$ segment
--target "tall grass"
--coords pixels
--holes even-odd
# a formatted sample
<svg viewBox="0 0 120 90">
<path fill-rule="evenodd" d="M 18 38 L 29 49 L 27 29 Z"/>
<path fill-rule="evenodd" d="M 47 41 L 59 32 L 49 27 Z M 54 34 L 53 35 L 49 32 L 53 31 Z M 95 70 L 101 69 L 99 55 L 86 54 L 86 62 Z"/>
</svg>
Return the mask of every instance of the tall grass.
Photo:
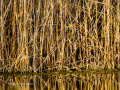
<svg viewBox="0 0 120 90">
<path fill-rule="evenodd" d="M 22 72 L 26 71 L 41 72 L 48 70 L 56 71 L 63 70 L 93 70 L 116 69 L 120 69 L 120 55 L 119 51 L 120 51 L 119 45 L 120 41 L 119 42 L 120 36 L 119 32 L 120 27 L 119 23 L 120 15 L 119 17 L 120 11 L 120 5 L 118 0 L 1 0 L 0 3 L 0 71 L 3 72 L 7 71 L 8 72 L 15 72 L 19 71 Z M 72 23 L 73 27 L 72 33 L 68 27 L 68 23 Z"/>
</svg>

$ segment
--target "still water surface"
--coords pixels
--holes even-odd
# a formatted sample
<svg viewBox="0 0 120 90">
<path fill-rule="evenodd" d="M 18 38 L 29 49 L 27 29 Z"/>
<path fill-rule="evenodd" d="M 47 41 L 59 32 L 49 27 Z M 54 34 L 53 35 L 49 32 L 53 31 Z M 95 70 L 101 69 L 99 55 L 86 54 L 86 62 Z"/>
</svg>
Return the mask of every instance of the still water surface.
<svg viewBox="0 0 120 90">
<path fill-rule="evenodd" d="M 0 90 L 120 90 L 120 73 L 104 74 L 105 73 L 100 74 L 94 73 L 95 74 L 89 73 L 67 73 L 63 74 L 55 73 L 57 74 L 53 74 L 33 75 L 4 75 L 0 75 Z"/>
</svg>

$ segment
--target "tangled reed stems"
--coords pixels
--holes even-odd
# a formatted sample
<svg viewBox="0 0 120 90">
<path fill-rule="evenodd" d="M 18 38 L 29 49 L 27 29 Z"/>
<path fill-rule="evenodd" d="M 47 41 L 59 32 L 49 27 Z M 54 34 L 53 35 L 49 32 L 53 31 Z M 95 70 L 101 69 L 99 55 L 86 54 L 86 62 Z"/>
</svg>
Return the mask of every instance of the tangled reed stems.
<svg viewBox="0 0 120 90">
<path fill-rule="evenodd" d="M 119 69 L 120 67 L 120 33 L 119 35 L 120 29 L 119 21 L 120 19 L 120 4 L 119 0 L 1 0 L 0 3 L 0 71 L 3 72 L 18 72 L 16 71 L 25 72 L 25 71 L 42 72 L 48 70 L 56 71 L 63 70 L 71 70 L 69 69 L 78 70 L 90 70 Z M 68 27 L 68 23 L 72 23 L 72 31 L 70 31 Z"/>
</svg>

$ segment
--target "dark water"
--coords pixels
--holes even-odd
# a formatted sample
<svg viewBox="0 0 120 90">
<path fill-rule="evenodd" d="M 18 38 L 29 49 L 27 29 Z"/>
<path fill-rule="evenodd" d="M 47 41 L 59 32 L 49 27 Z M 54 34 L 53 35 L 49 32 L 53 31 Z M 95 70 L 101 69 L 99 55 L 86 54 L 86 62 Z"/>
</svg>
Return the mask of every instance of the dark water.
<svg viewBox="0 0 120 90">
<path fill-rule="evenodd" d="M 120 73 L 118 72 L 119 73 L 109 74 L 103 74 L 105 73 L 100 74 L 84 73 L 69 73 L 61 74 L 57 73 L 53 74 L 35 75 L 4 75 L 0 75 L 0 90 L 120 90 Z"/>
</svg>

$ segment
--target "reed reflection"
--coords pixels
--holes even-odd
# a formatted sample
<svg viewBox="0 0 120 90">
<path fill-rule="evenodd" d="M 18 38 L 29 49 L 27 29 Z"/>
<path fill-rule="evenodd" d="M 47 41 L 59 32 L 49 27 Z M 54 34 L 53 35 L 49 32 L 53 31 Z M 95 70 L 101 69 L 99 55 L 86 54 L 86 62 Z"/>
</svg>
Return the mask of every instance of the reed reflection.
<svg viewBox="0 0 120 90">
<path fill-rule="evenodd" d="M 1 75 L 0 78 L 0 90 L 120 90 L 120 75 L 118 74 L 92 74 L 87 73 L 83 74 L 68 74 L 62 75 L 64 74 L 48 75 L 26 75 L 22 76 L 18 75 L 6 76 Z"/>
</svg>

